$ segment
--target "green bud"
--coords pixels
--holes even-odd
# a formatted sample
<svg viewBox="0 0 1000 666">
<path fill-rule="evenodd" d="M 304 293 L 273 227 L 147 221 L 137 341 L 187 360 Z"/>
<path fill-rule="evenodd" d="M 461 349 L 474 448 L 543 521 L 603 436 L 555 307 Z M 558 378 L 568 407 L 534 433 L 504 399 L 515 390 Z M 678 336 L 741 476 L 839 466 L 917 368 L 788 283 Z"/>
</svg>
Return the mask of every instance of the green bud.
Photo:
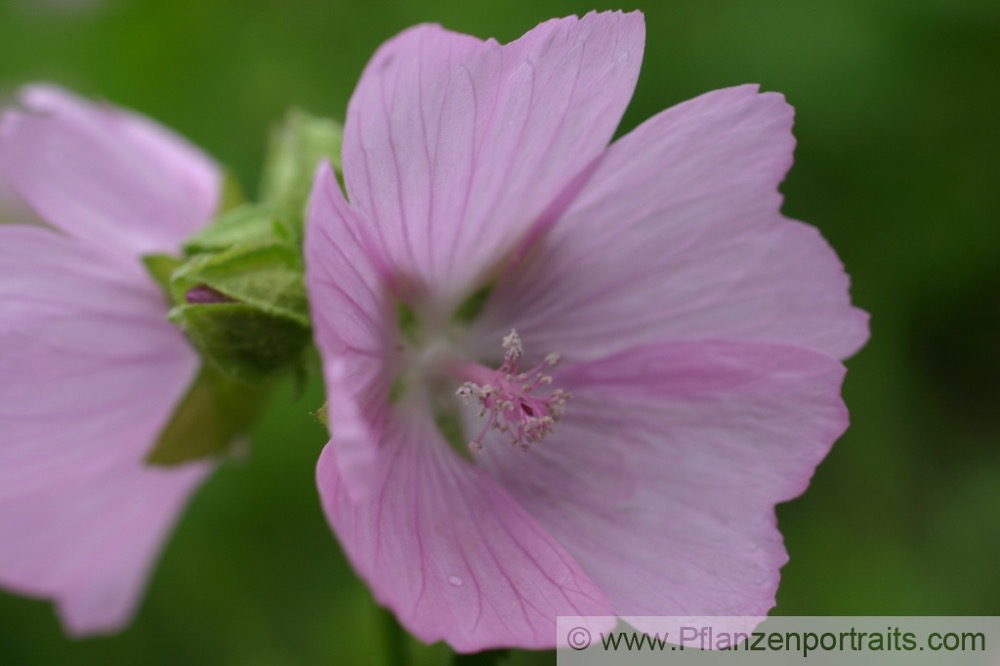
<svg viewBox="0 0 1000 666">
<path fill-rule="evenodd" d="M 304 270 L 301 257 L 293 246 L 277 241 L 236 245 L 218 253 L 196 255 L 172 274 L 171 289 L 175 303 L 184 303 L 190 301 L 186 297 L 189 291 L 200 286 L 208 286 L 232 301 L 248 304 L 266 313 L 289 318 L 309 327 L 309 316 L 304 281 Z"/>
<path fill-rule="evenodd" d="M 241 382 L 256 383 L 299 362 L 311 339 L 308 307 L 303 279 L 302 259 L 294 247 L 277 241 L 237 245 L 218 253 L 197 255 L 172 273 L 170 288 L 174 305 L 168 317 L 178 324 L 204 356 L 225 374 Z"/>
<path fill-rule="evenodd" d="M 338 168 L 342 131 L 338 123 L 292 111 L 281 128 L 273 134 L 261 188 L 261 203 L 246 205 L 234 179 L 224 178 L 221 209 L 211 224 L 182 244 L 183 256 L 153 255 L 142 258 L 151 278 L 162 287 L 172 307 L 168 314 L 202 356 L 203 366 L 148 457 L 150 464 L 172 465 L 221 453 L 234 438 L 247 430 L 275 376 L 287 370 L 304 372 L 311 332 L 301 249 L 305 208 L 317 164 L 325 157 Z"/>
<path fill-rule="evenodd" d="M 298 321 L 282 316 L 269 314 L 246 303 L 224 303 L 212 304 L 187 304 L 175 306 L 168 316 L 179 325 L 206 359 L 225 375 L 238 382 L 251 385 L 261 383 L 281 370 L 293 368 L 300 360 L 311 339 L 310 328 Z"/>
</svg>

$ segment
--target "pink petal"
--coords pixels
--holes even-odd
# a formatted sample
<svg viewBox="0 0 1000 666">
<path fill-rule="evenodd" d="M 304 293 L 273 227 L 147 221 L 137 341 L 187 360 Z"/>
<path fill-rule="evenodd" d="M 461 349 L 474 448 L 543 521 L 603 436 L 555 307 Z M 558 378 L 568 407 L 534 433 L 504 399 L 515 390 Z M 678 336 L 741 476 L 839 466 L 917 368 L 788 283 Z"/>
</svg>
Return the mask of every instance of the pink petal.
<svg viewBox="0 0 1000 666">
<path fill-rule="evenodd" d="M 212 467 L 204 463 L 155 470 L 142 462 L 194 374 L 199 360 L 178 330 L 165 320 L 166 305 L 152 281 L 140 282 L 96 247 L 41 227 L 0 227 L 0 377 L 0 584 L 15 590 L 56 600 L 69 630 L 77 634 L 115 630 L 130 619 L 161 544 L 189 496 Z"/>
<path fill-rule="evenodd" d="M 209 464 L 193 464 L 174 469 L 144 469 L 134 460 L 122 460 L 116 464 L 106 464 L 95 470 L 52 470 L 39 487 L 26 492 L 0 497 L 0 584 L 16 592 L 55 600 L 67 631 L 75 636 L 114 632 L 131 621 L 161 547 L 188 499 L 213 468 Z M 4 470 L 4 480 L 17 473 Z M 119 438 L 111 444 L 128 444 Z"/>
<path fill-rule="evenodd" d="M 109 252 L 134 265 L 137 257 L 145 253 L 174 252 L 182 240 L 203 226 L 217 208 L 220 184 L 219 172 L 207 157 L 172 133 L 128 112 L 87 102 L 54 87 L 37 86 L 26 89 L 21 97 L 27 111 L 7 111 L 0 125 L 0 166 L 28 202 L 45 221 L 67 233 L 106 248 Z"/>
<path fill-rule="evenodd" d="M 619 615 L 763 615 L 773 606 L 780 568 L 788 559 L 774 518 L 774 505 L 803 492 L 814 469 L 847 425 L 847 414 L 839 395 L 844 367 L 824 354 L 796 347 L 757 343 L 715 342 L 681 342 L 631 349 L 598 361 L 561 367 L 554 373 L 557 385 L 574 393 L 554 433 L 524 453 L 498 438 L 486 442 L 481 461 L 526 510 L 576 558 L 593 581 L 600 586 Z"/>
<path fill-rule="evenodd" d="M 305 247 L 306 271 L 315 341 L 322 356 L 328 403 L 328 420 L 338 443 L 336 454 L 353 498 L 360 500 L 371 488 L 375 452 L 374 445 L 384 425 L 394 370 L 394 356 L 398 347 L 395 313 L 377 268 L 378 262 L 369 250 L 363 235 L 366 228 L 347 204 L 329 164 L 324 163 L 319 168 L 310 201 Z"/>
<path fill-rule="evenodd" d="M 351 205 L 372 222 L 390 265 L 447 303 L 477 286 L 472 283 L 495 265 L 605 148 L 631 96 L 637 77 L 644 44 L 644 25 L 641 13 L 624 14 L 615 12 L 548 21 L 507 46 L 446 31 L 438 26 L 424 25 L 407 30 L 381 47 L 368 65 L 351 100 L 346 123 L 343 156 L 345 179 Z"/>
<path fill-rule="evenodd" d="M 429 406 L 410 402 L 396 406 L 406 414 L 390 414 L 390 388 L 397 368 L 398 338 L 394 309 L 385 291 L 380 259 L 364 236 L 365 226 L 346 204 L 328 164 L 320 168 L 310 207 L 307 234 L 307 277 L 317 344 L 323 357 L 329 404 L 328 416 L 332 437 L 319 462 L 318 481 L 327 515 L 356 569 L 369 582 L 379 602 L 391 608 L 408 629 L 425 641 L 447 640 L 456 650 L 473 651 L 496 646 L 549 647 L 555 642 L 555 619 L 558 614 L 607 614 L 609 609 L 603 597 L 572 560 L 488 476 L 461 461 L 446 445 L 431 420 Z"/>
<path fill-rule="evenodd" d="M 792 110 L 777 93 L 759 94 L 755 85 L 712 92 L 662 112 L 613 145 L 565 216 L 555 224 L 535 258 L 511 273 L 498 287 L 480 325 L 478 339 L 493 342 L 514 326 L 528 345 L 541 351 L 595 357 L 632 346 L 668 339 L 736 339 L 788 343 L 818 349 L 841 359 L 855 352 L 868 337 L 867 315 L 849 304 L 848 279 L 839 260 L 815 228 L 782 218 L 777 187 L 793 159 Z"/>
<path fill-rule="evenodd" d="M 316 474 L 325 512 L 357 572 L 368 582 L 378 602 L 392 609 L 401 623 L 423 642 L 446 641 L 460 653 L 498 647 L 552 648 L 556 639 L 555 620 L 558 615 L 609 615 L 610 609 L 605 598 L 574 561 L 495 481 L 454 454 L 439 434 L 426 405 L 406 404 L 389 424 L 379 445 L 376 491 L 366 500 L 353 503 L 345 490 L 336 449 L 339 444 L 335 436 L 323 451 Z"/>
</svg>

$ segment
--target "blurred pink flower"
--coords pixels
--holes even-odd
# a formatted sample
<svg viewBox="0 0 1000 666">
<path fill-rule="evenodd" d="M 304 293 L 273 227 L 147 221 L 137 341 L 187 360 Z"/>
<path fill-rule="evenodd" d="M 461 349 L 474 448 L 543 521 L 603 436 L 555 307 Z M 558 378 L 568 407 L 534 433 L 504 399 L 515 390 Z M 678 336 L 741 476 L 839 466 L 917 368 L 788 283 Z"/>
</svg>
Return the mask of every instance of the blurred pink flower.
<svg viewBox="0 0 1000 666">
<path fill-rule="evenodd" d="M 327 517 L 358 572 L 405 626 L 423 641 L 445 640 L 461 652 L 499 646 L 552 647 L 556 615 L 762 614 L 772 607 L 785 554 L 773 507 L 799 494 L 848 421 L 840 395 L 844 359 L 867 339 L 867 316 L 851 306 L 843 266 L 815 228 L 782 217 L 778 185 L 793 161 L 792 110 L 780 95 L 745 86 L 715 91 L 662 112 L 608 147 L 637 79 L 644 43 L 642 14 L 602 13 L 549 21 L 506 46 L 422 24 L 383 44 L 367 66 L 349 104 L 343 153 L 346 201 L 329 166 L 321 169 L 312 194 L 306 253 L 316 338 L 324 359 L 332 438 L 318 462 L 318 483 Z M 493 286 L 480 312 L 469 318 L 482 288 Z M 458 413 L 464 434 L 451 438 Z"/>
<path fill-rule="evenodd" d="M 131 618 L 163 540 L 192 492 L 213 468 L 210 463 L 194 463 L 168 468 L 151 468 L 143 461 L 198 368 L 198 357 L 178 329 L 165 320 L 167 307 L 161 290 L 145 272 L 140 255 L 176 251 L 181 241 L 202 226 L 216 209 L 220 183 L 217 169 L 206 157 L 174 135 L 129 112 L 88 103 L 54 87 L 34 86 L 22 91 L 22 110 L 8 110 L 0 122 L 0 173 L 49 226 L 0 225 L 0 557 L 0 585 L 22 594 L 54 599 L 67 630 L 75 635 L 117 630 Z"/>
</svg>

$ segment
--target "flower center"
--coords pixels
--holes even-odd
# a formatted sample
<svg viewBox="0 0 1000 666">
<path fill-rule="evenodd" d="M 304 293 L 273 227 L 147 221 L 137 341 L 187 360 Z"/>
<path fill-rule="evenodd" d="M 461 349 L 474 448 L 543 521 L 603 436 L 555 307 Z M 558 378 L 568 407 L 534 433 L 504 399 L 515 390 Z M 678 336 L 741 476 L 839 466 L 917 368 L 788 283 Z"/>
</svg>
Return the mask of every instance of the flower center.
<svg viewBox="0 0 1000 666">
<path fill-rule="evenodd" d="M 526 450 L 552 432 L 563 414 L 565 405 L 571 394 L 560 389 L 548 391 L 554 379 L 545 372 L 559 364 L 560 356 L 556 353 L 549 353 L 542 363 L 526 371 L 519 369 L 524 350 L 516 330 L 503 337 L 504 361 L 498 370 L 490 370 L 478 365 L 466 369 L 465 375 L 469 378 L 455 393 L 467 404 L 477 401 L 480 406 L 479 417 L 486 420 L 477 437 L 468 444 L 470 451 L 480 451 L 483 447 L 482 441 L 488 431 L 495 430 L 509 435 L 514 445 Z"/>
</svg>

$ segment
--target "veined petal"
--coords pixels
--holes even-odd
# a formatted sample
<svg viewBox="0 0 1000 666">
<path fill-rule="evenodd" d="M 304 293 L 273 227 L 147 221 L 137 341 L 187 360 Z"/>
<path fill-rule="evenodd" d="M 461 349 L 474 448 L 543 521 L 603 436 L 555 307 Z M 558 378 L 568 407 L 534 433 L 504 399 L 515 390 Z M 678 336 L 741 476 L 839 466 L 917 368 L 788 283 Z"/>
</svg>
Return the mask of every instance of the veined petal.
<svg viewBox="0 0 1000 666">
<path fill-rule="evenodd" d="M 163 543 L 191 495 L 213 468 L 207 463 L 190 464 L 176 469 L 144 468 L 134 460 L 120 459 L 99 469 L 53 469 L 48 472 L 39 486 L 18 494 L 2 493 L 0 504 L 0 584 L 23 595 L 54 599 L 67 631 L 77 636 L 114 632 L 131 620 Z M 6 469 L 0 474 L 5 482 L 17 472 Z M 111 438 L 108 443 L 122 445 L 122 440 Z"/>
<path fill-rule="evenodd" d="M 345 485 L 356 500 L 369 491 L 375 453 L 374 446 L 384 426 L 393 376 L 393 360 L 398 346 L 394 312 L 378 268 L 379 263 L 364 235 L 366 229 L 344 199 L 331 167 L 326 162 L 319 167 L 310 199 L 305 243 L 306 275 L 315 340 L 324 362 L 324 374 L 328 400 L 328 420 L 331 432 L 338 442 L 335 455 L 344 467 Z"/>
<path fill-rule="evenodd" d="M 507 46 L 454 33 L 430 24 L 407 30 L 381 47 L 366 68 L 348 107 L 343 152 L 344 174 L 350 203 L 369 220 L 391 266 L 446 303 L 478 286 L 472 282 L 494 267 L 540 217 L 557 212 L 548 210 L 579 174 L 605 149 L 633 92 L 643 51 L 644 25 L 641 14 L 604 13 L 547 21 Z"/>
<path fill-rule="evenodd" d="M 143 461 L 196 371 L 198 358 L 178 330 L 165 320 L 166 304 L 152 280 L 140 281 L 94 246 L 42 227 L 0 226 L 0 434 L 0 584 L 20 592 L 55 599 L 69 630 L 80 634 L 115 630 L 130 619 L 160 545 L 192 491 L 213 467 L 209 464 L 195 464 L 152 470 Z"/>
<path fill-rule="evenodd" d="M 102 247 L 122 261 L 139 268 L 138 257 L 147 253 L 176 251 L 181 241 L 205 224 L 217 207 L 221 180 L 215 166 L 206 156 L 177 136 L 134 114 L 84 101 L 52 86 L 27 87 L 21 98 L 26 110 L 5 112 L 0 125 L 0 168 L 35 211 L 48 223 L 69 234 Z"/>
<path fill-rule="evenodd" d="M 778 186 L 793 159 L 792 110 L 778 93 L 759 94 L 755 85 L 711 92 L 659 114 L 611 146 L 580 195 L 537 248 L 537 254 L 502 280 L 485 310 L 475 339 L 492 342 L 512 327 L 539 349 L 556 349 L 565 354 L 594 358 L 634 345 L 669 339 L 739 339 L 795 344 L 820 350 L 840 359 L 851 355 L 868 337 L 867 314 L 850 305 L 847 277 L 839 260 L 815 228 L 781 217 Z"/>
<path fill-rule="evenodd" d="M 500 435 L 484 443 L 481 462 L 528 512 L 575 557 L 593 581 L 603 589 L 618 615 L 764 615 L 773 605 L 781 566 L 788 560 L 774 516 L 774 504 L 794 497 L 805 489 L 814 469 L 847 425 L 847 413 L 839 395 L 844 367 L 824 354 L 797 347 L 759 343 L 679 342 L 631 349 L 597 361 L 560 367 L 557 380 L 574 394 L 555 432 L 526 452 L 511 447 Z"/>
<path fill-rule="evenodd" d="M 325 447 L 316 472 L 325 512 L 353 565 L 370 586 L 378 602 L 390 608 L 404 626 L 425 643 L 444 640 L 461 653 L 497 647 L 552 648 L 556 639 L 555 622 L 558 615 L 610 615 L 608 601 L 569 554 L 494 480 L 453 453 L 438 432 L 425 405 L 404 405 L 390 420 L 379 443 L 374 492 L 361 502 L 352 501 L 344 486 L 345 479 L 336 451 L 336 437 Z"/>
<path fill-rule="evenodd" d="M 445 640 L 460 652 L 504 646 L 551 647 L 555 640 L 555 617 L 560 614 L 607 615 L 610 609 L 600 591 L 582 573 L 578 565 L 495 482 L 454 454 L 439 433 L 420 390 L 390 409 L 390 388 L 399 352 L 394 310 L 390 306 L 380 256 L 373 252 L 364 234 L 366 228 L 344 200 L 331 170 L 325 164 L 319 172 L 311 200 L 307 233 L 307 274 L 316 340 L 323 358 L 329 405 L 328 416 L 332 439 L 323 451 L 316 475 L 326 514 L 356 569 L 372 588 L 377 600 L 393 610 L 403 625 L 425 642 Z"/>
</svg>

